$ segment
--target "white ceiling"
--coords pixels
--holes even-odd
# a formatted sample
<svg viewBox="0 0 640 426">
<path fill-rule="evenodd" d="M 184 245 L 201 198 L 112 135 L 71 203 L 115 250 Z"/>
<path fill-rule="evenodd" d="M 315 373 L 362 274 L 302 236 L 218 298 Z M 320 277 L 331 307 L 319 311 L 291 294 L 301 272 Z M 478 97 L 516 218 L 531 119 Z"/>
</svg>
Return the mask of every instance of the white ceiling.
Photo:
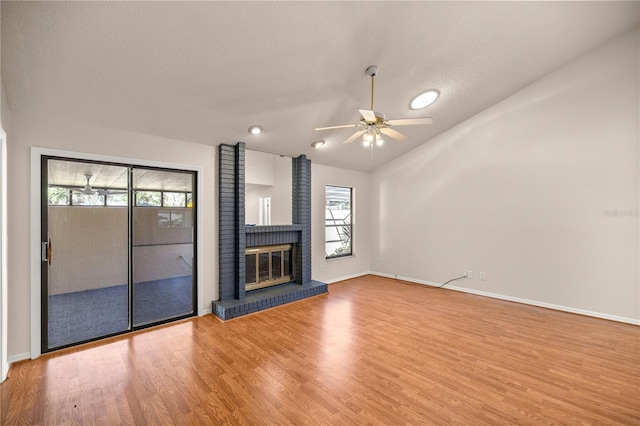
<svg viewBox="0 0 640 426">
<path fill-rule="evenodd" d="M 368 172 L 510 95 L 562 65 L 639 23 L 639 2 L 10 2 L 2 1 L 2 78 L 10 110 L 43 112 L 96 125 L 215 145 L 243 141 L 252 149 L 292 156 L 306 154 L 313 162 Z M 360 143 L 340 144 L 352 133 L 351 129 L 316 132 L 315 127 L 354 123 L 359 119 L 358 109 L 368 109 L 370 82 L 364 71 L 371 64 L 380 66 L 376 82 L 376 110 L 391 118 L 431 116 L 436 124 L 397 128 L 411 137 L 405 142 L 389 141 L 371 155 Z M 416 94 L 432 87 L 442 92 L 438 102 L 422 111 L 411 111 L 407 105 Z M 256 123 L 266 129 L 260 136 L 248 135 L 247 128 Z M 316 139 L 326 139 L 329 145 L 319 151 L 309 146 Z"/>
</svg>

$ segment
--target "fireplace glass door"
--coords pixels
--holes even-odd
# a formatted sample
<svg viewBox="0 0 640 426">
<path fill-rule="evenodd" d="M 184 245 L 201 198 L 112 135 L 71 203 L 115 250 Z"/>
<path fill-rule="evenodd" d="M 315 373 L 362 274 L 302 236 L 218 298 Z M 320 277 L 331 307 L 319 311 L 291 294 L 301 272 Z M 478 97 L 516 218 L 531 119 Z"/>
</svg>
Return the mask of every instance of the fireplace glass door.
<svg viewBox="0 0 640 426">
<path fill-rule="evenodd" d="M 247 248 L 245 252 L 246 258 L 246 284 L 245 288 L 247 291 L 270 286 L 286 283 L 293 280 L 292 256 L 293 246 L 290 244 L 284 245 Z"/>
</svg>

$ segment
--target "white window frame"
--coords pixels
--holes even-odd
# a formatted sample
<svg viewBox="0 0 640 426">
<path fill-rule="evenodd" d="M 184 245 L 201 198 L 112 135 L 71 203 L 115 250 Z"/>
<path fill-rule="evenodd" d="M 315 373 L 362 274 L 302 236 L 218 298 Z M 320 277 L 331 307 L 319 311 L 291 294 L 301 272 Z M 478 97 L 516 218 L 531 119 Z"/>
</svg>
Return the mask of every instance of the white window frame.
<svg viewBox="0 0 640 426">
<path fill-rule="evenodd" d="M 355 192 L 353 187 L 341 185 L 325 185 L 325 210 L 324 219 L 325 227 L 324 225 L 325 233 L 324 239 L 325 251 L 325 259 L 330 260 L 350 257 L 354 256 L 354 192 Z M 332 210 L 327 208 L 327 192 L 328 188 L 335 188 L 348 189 L 350 193 L 349 208 L 349 225 L 342 224 L 338 226 L 335 222 L 335 218 L 333 224 L 328 224 L 327 211 Z M 328 243 L 326 233 L 328 227 L 332 227 L 335 226 L 336 228 L 339 226 L 349 226 L 349 251 L 345 253 L 333 254 L 329 254 L 327 251 L 327 245 Z"/>
</svg>

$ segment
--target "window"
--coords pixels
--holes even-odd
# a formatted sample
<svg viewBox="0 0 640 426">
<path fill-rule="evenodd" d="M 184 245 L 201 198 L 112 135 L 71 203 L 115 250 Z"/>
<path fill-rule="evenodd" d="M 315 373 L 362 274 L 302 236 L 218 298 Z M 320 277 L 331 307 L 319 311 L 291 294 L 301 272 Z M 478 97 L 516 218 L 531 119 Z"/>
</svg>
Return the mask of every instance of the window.
<svg viewBox="0 0 640 426">
<path fill-rule="evenodd" d="M 94 194 L 89 195 L 81 193 L 73 192 L 71 201 L 73 205 L 78 206 L 104 206 L 105 202 L 104 195 Z"/>
<path fill-rule="evenodd" d="M 87 206 L 128 207 L 128 193 L 121 190 L 112 190 L 109 189 L 97 191 L 103 193 L 88 194 L 82 193 L 68 187 L 49 186 L 48 191 L 48 206 Z M 155 191 L 148 190 L 135 192 L 136 207 L 168 207 L 193 208 L 193 194 L 189 192 Z M 176 213 L 172 217 L 167 216 L 167 220 L 172 223 L 171 227 L 183 227 L 184 218 L 181 213 Z"/>
<path fill-rule="evenodd" d="M 191 227 L 191 221 L 185 221 L 185 212 L 176 210 L 160 210 L 157 212 L 158 218 L 158 227 L 163 228 L 178 228 Z"/>
<path fill-rule="evenodd" d="M 49 195 L 48 201 L 49 205 L 70 205 L 70 192 L 71 192 L 68 188 L 54 187 L 48 187 L 48 197 Z"/>
<path fill-rule="evenodd" d="M 128 206 L 128 194 L 126 193 L 113 193 L 115 194 L 110 194 L 106 195 L 106 205 L 109 206 L 125 207 Z"/>
<path fill-rule="evenodd" d="M 162 204 L 162 192 L 158 191 L 136 191 L 135 195 L 136 197 L 136 206 L 140 207 L 141 206 L 155 206 L 160 207 Z"/>
<path fill-rule="evenodd" d="M 138 190 L 135 192 L 136 198 L 136 207 L 185 207 L 190 208 L 193 206 L 192 197 L 192 193 L 188 192 L 155 191 L 148 190 Z"/>
<path fill-rule="evenodd" d="M 185 207 L 186 203 L 186 193 L 172 192 L 163 192 L 163 206 L 168 207 Z"/>
<path fill-rule="evenodd" d="M 353 189 L 348 187 L 330 186 L 325 186 L 325 250 L 327 259 L 352 255 L 352 197 Z"/>
</svg>

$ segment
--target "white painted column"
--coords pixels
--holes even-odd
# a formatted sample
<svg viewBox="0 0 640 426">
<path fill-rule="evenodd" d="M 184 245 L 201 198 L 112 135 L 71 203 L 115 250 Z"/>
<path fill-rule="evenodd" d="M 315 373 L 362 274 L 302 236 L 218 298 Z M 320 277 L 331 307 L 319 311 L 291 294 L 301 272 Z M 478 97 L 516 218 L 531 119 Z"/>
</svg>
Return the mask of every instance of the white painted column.
<svg viewBox="0 0 640 426">
<path fill-rule="evenodd" d="M 8 313 L 7 298 L 7 221 L 7 168 L 6 145 L 6 133 L 0 128 L 0 382 L 4 381 L 7 376 L 9 366 L 8 361 L 8 351 L 7 347 L 8 343 L 7 332 Z"/>
</svg>

